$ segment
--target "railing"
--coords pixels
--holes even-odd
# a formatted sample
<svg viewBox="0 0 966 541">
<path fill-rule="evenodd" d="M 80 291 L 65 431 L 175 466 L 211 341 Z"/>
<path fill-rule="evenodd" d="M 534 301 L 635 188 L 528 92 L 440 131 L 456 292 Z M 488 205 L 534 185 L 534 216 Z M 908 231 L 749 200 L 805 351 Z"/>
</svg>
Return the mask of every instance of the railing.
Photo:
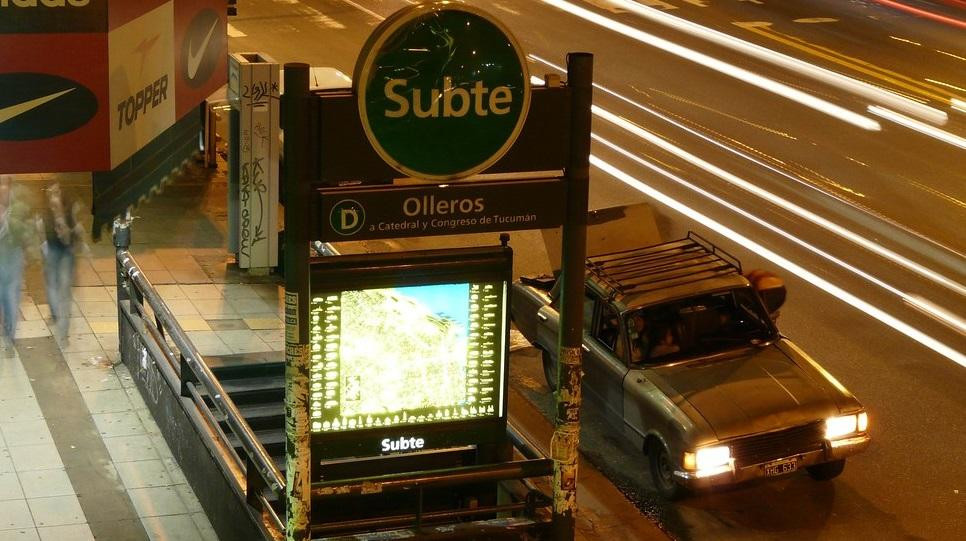
<svg viewBox="0 0 966 541">
<path fill-rule="evenodd" d="M 156 290 L 138 266 L 135 258 L 128 250 L 130 243 L 129 222 L 118 220 L 114 227 L 114 241 L 116 249 L 117 291 L 119 311 L 119 334 L 124 354 L 124 340 L 136 335 L 174 393 L 182 397 L 181 406 L 196 426 L 206 431 L 211 436 L 205 443 L 211 453 L 224 467 L 236 491 L 280 532 L 285 532 L 284 523 L 275 511 L 265 493 L 266 488 L 273 493 L 278 501 L 285 501 L 285 482 L 279 470 L 232 401 Z M 245 456 L 239 456 L 221 426 L 215 413 L 202 396 L 207 396 L 240 443 Z"/>
<path fill-rule="evenodd" d="M 280 502 L 286 501 L 285 482 L 280 471 L 164 301 L 137 264 L 135 257 L 129 252 L 130 238 L 129 221 L 119 220 L 114 223 L 120 349 L 124 358 L 137 354 L 142 356 L 139 362 L 152 362 L 174 395 L 181 397 L 180 406 L 194 425 L 210 437 L 202 439 L 235 491 L 264 519 L 277 538 L 285 534 L 285 525 L 266 495 L 266 489 Z M 508 437 L 523 459 L 512 462 L 312 483 L 312 495 L 317 498 L 340 495 L 415 491 L 419 496 L 417 509 L 409 514 L 375 517 L 311 525 L 313 536 L 340 532 L 413 526 L 418 533 L 426 521 L 454 520 L 462 527 L 478 524 L 485 538 L 487 529 L 506 530 L 534 525 L 534 521 L 507 516 L 520 511 L 532 517 L 536 509 L 549 507 L 553 500 L 528 479 L 552 474 L 553 463 L 539 452 L 536 446 L 508 424 Z M 422 507 L 422 491 L 436 487 L 510 480 L 519 481 L 523 490 L 513 502 L 487 506 L 441 511 L 425 511 Z M 340 255 L 331 244 L 316 242 L 312 246 L 320 256 Z M 239 454 L 222 428 L 218 414 L 240 443 L 243 453 Z M 480 516 L 506 517 L 467 524 L 466 519 Z M 144 349 L 131 347 L 135 338 Z"/>
</svg>

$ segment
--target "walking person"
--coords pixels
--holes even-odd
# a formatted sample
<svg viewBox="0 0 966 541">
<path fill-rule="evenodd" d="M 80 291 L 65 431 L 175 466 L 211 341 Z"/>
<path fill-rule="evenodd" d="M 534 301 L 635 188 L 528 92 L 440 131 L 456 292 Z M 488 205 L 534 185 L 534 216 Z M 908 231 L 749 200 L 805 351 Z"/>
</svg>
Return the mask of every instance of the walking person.
<svg viewBox="0 0 966 541">
<path fill-rule="evenodd" d="M 71 290 L 75 264 L 75 249 L 83 243 L 83 229 L 78 220 L 80 209 L 79 203 L 64 195 L 56 182 L 47 189 L 46 206 L 43 217 L 38 219 L 38 229 L 44 239 L 41 248 L 44 259 L 44 273 L 47 297 L 52 319 L 55 325 L 55 337 L 60 340 L 66 339 L 69 329 L 70 311 L 72 300 Z"/>
<path fill-rule="evenodd" d="M 30 234 L 29 217 L 29 207 L 16 196 L 11 177 L 0 174 L 0 332 L 0 346 L 7 346 L 1 342 L 13 343 L 16 333 L 16 326 L 19 319 L 19 311 L 25 254 L 25 248 L 28 244 Z"/>
</svg>

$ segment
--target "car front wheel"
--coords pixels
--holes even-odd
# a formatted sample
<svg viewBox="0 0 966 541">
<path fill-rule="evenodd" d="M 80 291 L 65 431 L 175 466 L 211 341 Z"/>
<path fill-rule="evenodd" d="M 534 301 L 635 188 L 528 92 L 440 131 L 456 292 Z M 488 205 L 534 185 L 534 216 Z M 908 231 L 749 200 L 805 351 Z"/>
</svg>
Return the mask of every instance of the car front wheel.
<svg viewBox="0 0 966 541">
<path fill-rule="evenodd" d="M 556 361 L 549 352 L 545 350 L 541 350 L 542 354 L 542 361 L 544 374 L 549 388 L 552 392 L 557 390 L 557 380 L 558 366 Z"/>
<path fill-rule="evenodd" d="M 658 493 L 664 498 L 668 500 L 676 500 L 684 497 L 687 493 L 686 488 L 677 482 L 674 477 L 675 464 L 671 459 L 669 452 L 664 445 L 660 443 L 656 443 L 650 450 L 649 455 L 650 469 L 653 482 Z"/>
<path fill-rule="evenodd" d="M 835 461 L 818 464 L 811 466 L 807 466 L 806 469 L 809 476 L 818 481 L 825 481 L 833 479 L 838 476 L 843 472 L 845 464 L 845 459 L 835 460 Z"/>
</svg>

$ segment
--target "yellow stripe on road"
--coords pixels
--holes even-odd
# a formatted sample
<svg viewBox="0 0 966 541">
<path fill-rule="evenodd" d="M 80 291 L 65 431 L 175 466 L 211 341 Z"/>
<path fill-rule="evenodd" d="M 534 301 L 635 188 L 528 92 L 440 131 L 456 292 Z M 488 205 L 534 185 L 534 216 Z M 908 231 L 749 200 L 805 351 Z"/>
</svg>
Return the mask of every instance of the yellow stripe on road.
<svg viewBox="0 0 966 541">
<path fill-rule="evenodd" d="M 931 85 L 922 83 L 912 78 L 875 65 L 865 61 L 848 56 L 828 48 L 810 43 L 800 38 L 778 32 L 772 29 L 769 22 L 756 21 L 752 22 L 733 22 L 736 26 L 807 53 L 888 83 L 913 94 L 950 105 L 951 99 L 957 96 L 941 88 Z"/>
</svg>

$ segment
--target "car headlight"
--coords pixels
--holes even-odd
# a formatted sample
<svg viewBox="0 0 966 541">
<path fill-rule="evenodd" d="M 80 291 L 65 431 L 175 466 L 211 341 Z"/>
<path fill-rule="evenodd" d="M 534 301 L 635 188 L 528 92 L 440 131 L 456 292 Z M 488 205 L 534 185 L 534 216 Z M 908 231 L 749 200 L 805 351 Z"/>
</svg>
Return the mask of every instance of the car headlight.
<svg viewBox="0 0 966 541">
<path fill-rule="evenodd" d="M 825 435 L 826 439 L 831 440 L 843 437 L 858 432 L 866 431 L 868 427 L 868 417 L 866 412 L 862 412 L 857 414 L 827 418 L 825 426 Z"/>
<path fill-rule="evenodd" d="M 732 460 L 729 446 L 715 446 L 711 447 L 699 448 L 695 453 L 687 452 L 684 455 L 684 468 L 695 472 L 695 476 L 700 477 L 705 477 L 722 473 L 732 471 Z"/>
</svg>

